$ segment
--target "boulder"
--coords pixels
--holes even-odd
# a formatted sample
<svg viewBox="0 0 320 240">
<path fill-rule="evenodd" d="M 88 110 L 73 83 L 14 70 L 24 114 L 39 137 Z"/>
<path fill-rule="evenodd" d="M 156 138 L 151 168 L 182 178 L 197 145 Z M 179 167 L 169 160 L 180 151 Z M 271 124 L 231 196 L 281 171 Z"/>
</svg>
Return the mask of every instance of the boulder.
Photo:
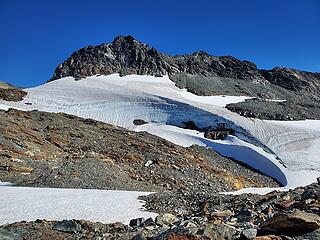
<svg viewBox="0 0 320 240">
<path fill-rule="evenodd" d="M 261 226 L 261 230 L 265 232 L 280 233 L 286 233 L 289 235 L 296 235 L 308 232 L 311 232 L 320 228 L 320 218 L 318 215 L 301 211 L 296 209 L 293 213 L 285 213 L 279 214 L 273 217 L 266 222 Z"/>
<path fill-rule="evenodd" d="M 70 233 L 77 233 L 81 231 L 81 225 L 75 220 L 62 220 L 57 222 L 53 225 L 53 229 L 56 230 L 65 232 Z"/>
<path fill-rule="evenodd" d="M 245 239 L 250 239 L 248 240 L 253 239 L 256 237 L 257 233 L 257 229 L 251 228 L 250 229 L 246 229 L 242 231 L 241 236 Z"/>
<path fill-rule="evenodd" d="M 168 213 L 164 213 L 166 214 L 161 214 L 156 217 L 155 221 L 157 225 L 164 226 L 164 225 L 169 226 L 173 225 L 177 220 L 176 216 L 173 216 L 175 215 Z"/>
<path fill-rule="evenodd" d="M 133 227 L 137 227 L 141 225 L 144 221 L 146 219 L 142 218 L 138 218 L 130 220 L 129 226 Z"/>
<path fill-rule="evenodd" d="M 220 219 L 224 219 L 229 217 L 233 215 L 234 213 L 230 210 L 226 209 L 228 210 L 219 211 L 215 212 L 211 212 L 210 215 L 210 219 L 214 219 L 216 218 Z"/>
<path fill-rule="evenodd" d="M 145 124 L 149 123 L 145 121 L 146 120 L 140 119 L 134 119 L 133 122 L 133 124 L 137 126 Z"/>
<path fill-rule="evenodd" d="M 184 126 L 185 129 L 196 130 L 198 130 L 199 129 L 194 122 L 195 121 L 185 121 L 187 122 L 183 122 Z"/>
</svg>

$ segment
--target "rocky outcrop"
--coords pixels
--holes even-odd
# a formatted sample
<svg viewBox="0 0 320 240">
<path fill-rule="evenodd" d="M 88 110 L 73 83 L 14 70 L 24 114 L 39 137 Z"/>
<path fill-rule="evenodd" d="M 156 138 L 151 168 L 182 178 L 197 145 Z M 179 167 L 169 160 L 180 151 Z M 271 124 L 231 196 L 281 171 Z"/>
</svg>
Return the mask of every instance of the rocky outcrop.
<svg viewBox="0 0 320 240">
<path fill-rule="evenodd" d="M 26 92 L 21 89 L 15 87 L 9 84 L 2 82 L 0 82 L 0 100 L 8 101 L 12 101 L 16 102 L 18 101 L 22 101 L 27 94 L 27 92 Z"/>
<path fill-rule="evenodd" d="M 237 103 L 227 104 L 226 108 L 241 115 L 246 117 L 263 119 L 272 120 L 294 120 L 315 119 L 320 119 L 320 101 L 306 99 L 302 99 L 298 96 L 296 99 L 292 99 L 287 101 L 279 101 L 281 102 L 274 101 L 270 101 L 262 99 L 247 99 L 246 101 Z"/>
<path fill-rule="evenodd" d="M 241 61 L 231 56 L 219 57 L 212 56 L 202 51 L 187 55 L 171 56 L 162 53 L 146 44 L 139 42 L 131 36 L 117 36 L 113 42 L 96 46 L 89 46 L 81 49 L 73 54 L 64 62 L 57 67 L 51 80 L 57 79 L 68 76 L 79 78 L 99 74 L 107 75 L 114 73 L 118 73 L 121 75 L 135 74 L 144 75 L 152 75 L 159 76 L 167 74 L 172 75 L 180 73 L 197 74 L 208 76 L 215 76 L 245 79 L 253 79 L 262 77 L 254 64 L 248 61 Z"/>
</svg>

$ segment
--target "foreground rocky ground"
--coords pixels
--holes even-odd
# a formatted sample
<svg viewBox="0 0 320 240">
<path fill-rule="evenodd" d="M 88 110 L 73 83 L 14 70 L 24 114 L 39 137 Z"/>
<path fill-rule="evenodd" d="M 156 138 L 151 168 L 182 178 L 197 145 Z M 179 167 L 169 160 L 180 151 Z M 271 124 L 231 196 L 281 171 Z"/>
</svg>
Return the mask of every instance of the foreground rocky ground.
<svg viewBox="0 0 320 240">
<path fill-rule="evenodd" d="M 311 239 L 318 240 L 320 236 L 320 184 L 313 184 L 306 187 L 302 187 L 286 192 L 273 192 L 264 196 L 254 195 L 225 196 L 214 194 L 202 194 L 182 191 L 161 193 L 143 197 L 147 202 L 147 208 L 158 212 L 159 216 L 155 220 L 149 219 L 131 219 L 129 226 L 121 223 L 106 224 L 77 220 L 50 221 L 42 220 L 31 222 L 22 222 L 5 225 L 0 227 L 0 239 L 110 239 L 132 239 L 136 240 L 149 239 L 185 240 L 220 239 L 245 239 L 268 240 Z"/>
<path fill-rule="evenodd" d="M 60 113 L 50 113 L 35 111 L 27 112 L 10 109 L 6 111 L 0 111 L 0 181 L 11 182 L 21 186 L 110 189 L 155 191 L 176 190 L 197 191 L 205 193 L 234 190 L 246 187 L 279 186 L 277 182 L 269 177 L 263 175 L 203 147 L 196 147 L 184 148 L 162 139 L 143 132 L 139 133 L 90 119 L 83 119 L 78 117 Z"/>
<path fill-rule="evenodd" d="M 32 111 L 28 112 L 12 109 L 6 111 L 0 110 L 0 181 L 12 182 L 21 186 L 138 190 L 157 191 L 157 194 L 141 197 L 147 210 L 159 213 L 157 219 L 132 219 L 128 226 L 121 223 L 106 224 L 77 220 L 20 222 L 0 226 L 0 239 L 160 239 L 255 239 L 259 240 L 284 239 L 320 239 L 320 226 L 320 184 L 314 184 L 287 192 L 274 192 L 264 196 L 254 195 L 219 195 L 218 191 L 228 191 L 248 187 L 275 187 L 280 186 L 274 180 L 203 147 L 184 148 L 157 137 L 142 132 L 138 133 L 90 119 L 83 119 L 72 115 Z"/>
</svg>

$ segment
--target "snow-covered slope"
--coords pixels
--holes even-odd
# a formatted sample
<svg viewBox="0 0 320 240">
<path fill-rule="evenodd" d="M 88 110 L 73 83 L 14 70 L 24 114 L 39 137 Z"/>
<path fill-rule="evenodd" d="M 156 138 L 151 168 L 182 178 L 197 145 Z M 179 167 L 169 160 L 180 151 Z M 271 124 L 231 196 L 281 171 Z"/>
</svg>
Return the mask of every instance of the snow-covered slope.
<svg viewBox="0 0 320 240">
<path fill-rule="evenodd" d="M 147 218 L 151 217 L 154 218 L 157 214 L 140 210 L 144 202 L 137 200 L 138 196 L 146 195 L 151 193 L 143 192 L 117 191 L 85 189 L 66 189 L 44 188 L 34 188 L 6 186 L 0 183 L 0 200 L 2 208 L 0 210 L 0 225 L 21 221 L 34 221 L 37 219 L 58 220 L 69 219 L 84 219 L 89 221 L 107 223 L 111 223 L 119 221 L 128 224 L 131 219 L 141 217 Z"/>
<path fill-rule="evenodd" d="M 245 118 L 224 108 L 227 103 L 242 101 L 248 97 L 219 96 L 205 97 L 196 95 L 177 88 L 167 76 L 163 77 L 141 76 L 132 75 L 124 77 L 114 74 L 107 76 L 95 76 L 77 81 L 70 77 L 50 82 L 35 88 L 27 89 L 28 95 L 24 101 L 16 103 L 1 102 L 2 107 L 11 106 L 27 110 L 36 109 L 57 112 L 64 112 L 84 117 L 88 117 L 139 131 L 144 130 L 172 141 L 178 144 L 186 146 L 193 144 L 205 145 L 214 149 L 222 154 L 247 163 L 252 166 L 277 179 L 285 186 L 290 187 L 307 184 L 314 181 L 316 177 L 320 175 L 320 161 L 318 157 L 320 152 L 317 148 L 320 142 L 320 130 L 314 127 L 319 121 L 312 122 L 310 127 L 301 127 L 301 124 L 293 122 L 283 124 L 276 121 L 267 121 Z M 211 141 L 203 137 L 200 133 L 192 132 L 188 130 L 165 126 L 168 125 L 181 126 L 183 121 L 193 120 L 199 127 L 213 126 L 222 121 L 236 130 L 236 137 L 230 137 L 225 141 Z M 136 128 L 132 121 L 137 118 L 141 118 L 151 123 L 147 125 Z M 33 103 L 30 106 L 24 103 Z"/>
</svg>

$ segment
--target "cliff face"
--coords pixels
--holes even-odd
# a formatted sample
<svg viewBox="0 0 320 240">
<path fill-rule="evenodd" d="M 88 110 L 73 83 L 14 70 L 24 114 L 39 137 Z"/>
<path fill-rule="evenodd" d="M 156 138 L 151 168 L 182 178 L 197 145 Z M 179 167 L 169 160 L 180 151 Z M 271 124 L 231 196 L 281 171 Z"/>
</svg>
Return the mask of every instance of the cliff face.
<svg viewBox="0 0 320 240">
<path fill-rule="evenodd" d="M 147 75 L 159 75 L 184 73 L 193 74 L 200 74 L 206 76 L 213 76 L 230 77 L 242 79 L 253 79 L 258 77 L 262 77 L 254 64 L 248 61 L 241 61 L 235 58 L 229 56 L 221 57 L 212 56 L 202 51 L 188 55 L 170 56 L 164 54 L 146 44 L 140 42 L 136 40 L 131 36 L 117 36 L 112 43 L 104 44 L 97 46 L 88 46 L 74 53 L 63 63 L 57 67 L 53 76 L 52 80 L 68 76 L 73 76 L 77 78 L 98 74 L 106 74 L 119 73 L 122 75 L 134 74 Z"/>
</svg>

